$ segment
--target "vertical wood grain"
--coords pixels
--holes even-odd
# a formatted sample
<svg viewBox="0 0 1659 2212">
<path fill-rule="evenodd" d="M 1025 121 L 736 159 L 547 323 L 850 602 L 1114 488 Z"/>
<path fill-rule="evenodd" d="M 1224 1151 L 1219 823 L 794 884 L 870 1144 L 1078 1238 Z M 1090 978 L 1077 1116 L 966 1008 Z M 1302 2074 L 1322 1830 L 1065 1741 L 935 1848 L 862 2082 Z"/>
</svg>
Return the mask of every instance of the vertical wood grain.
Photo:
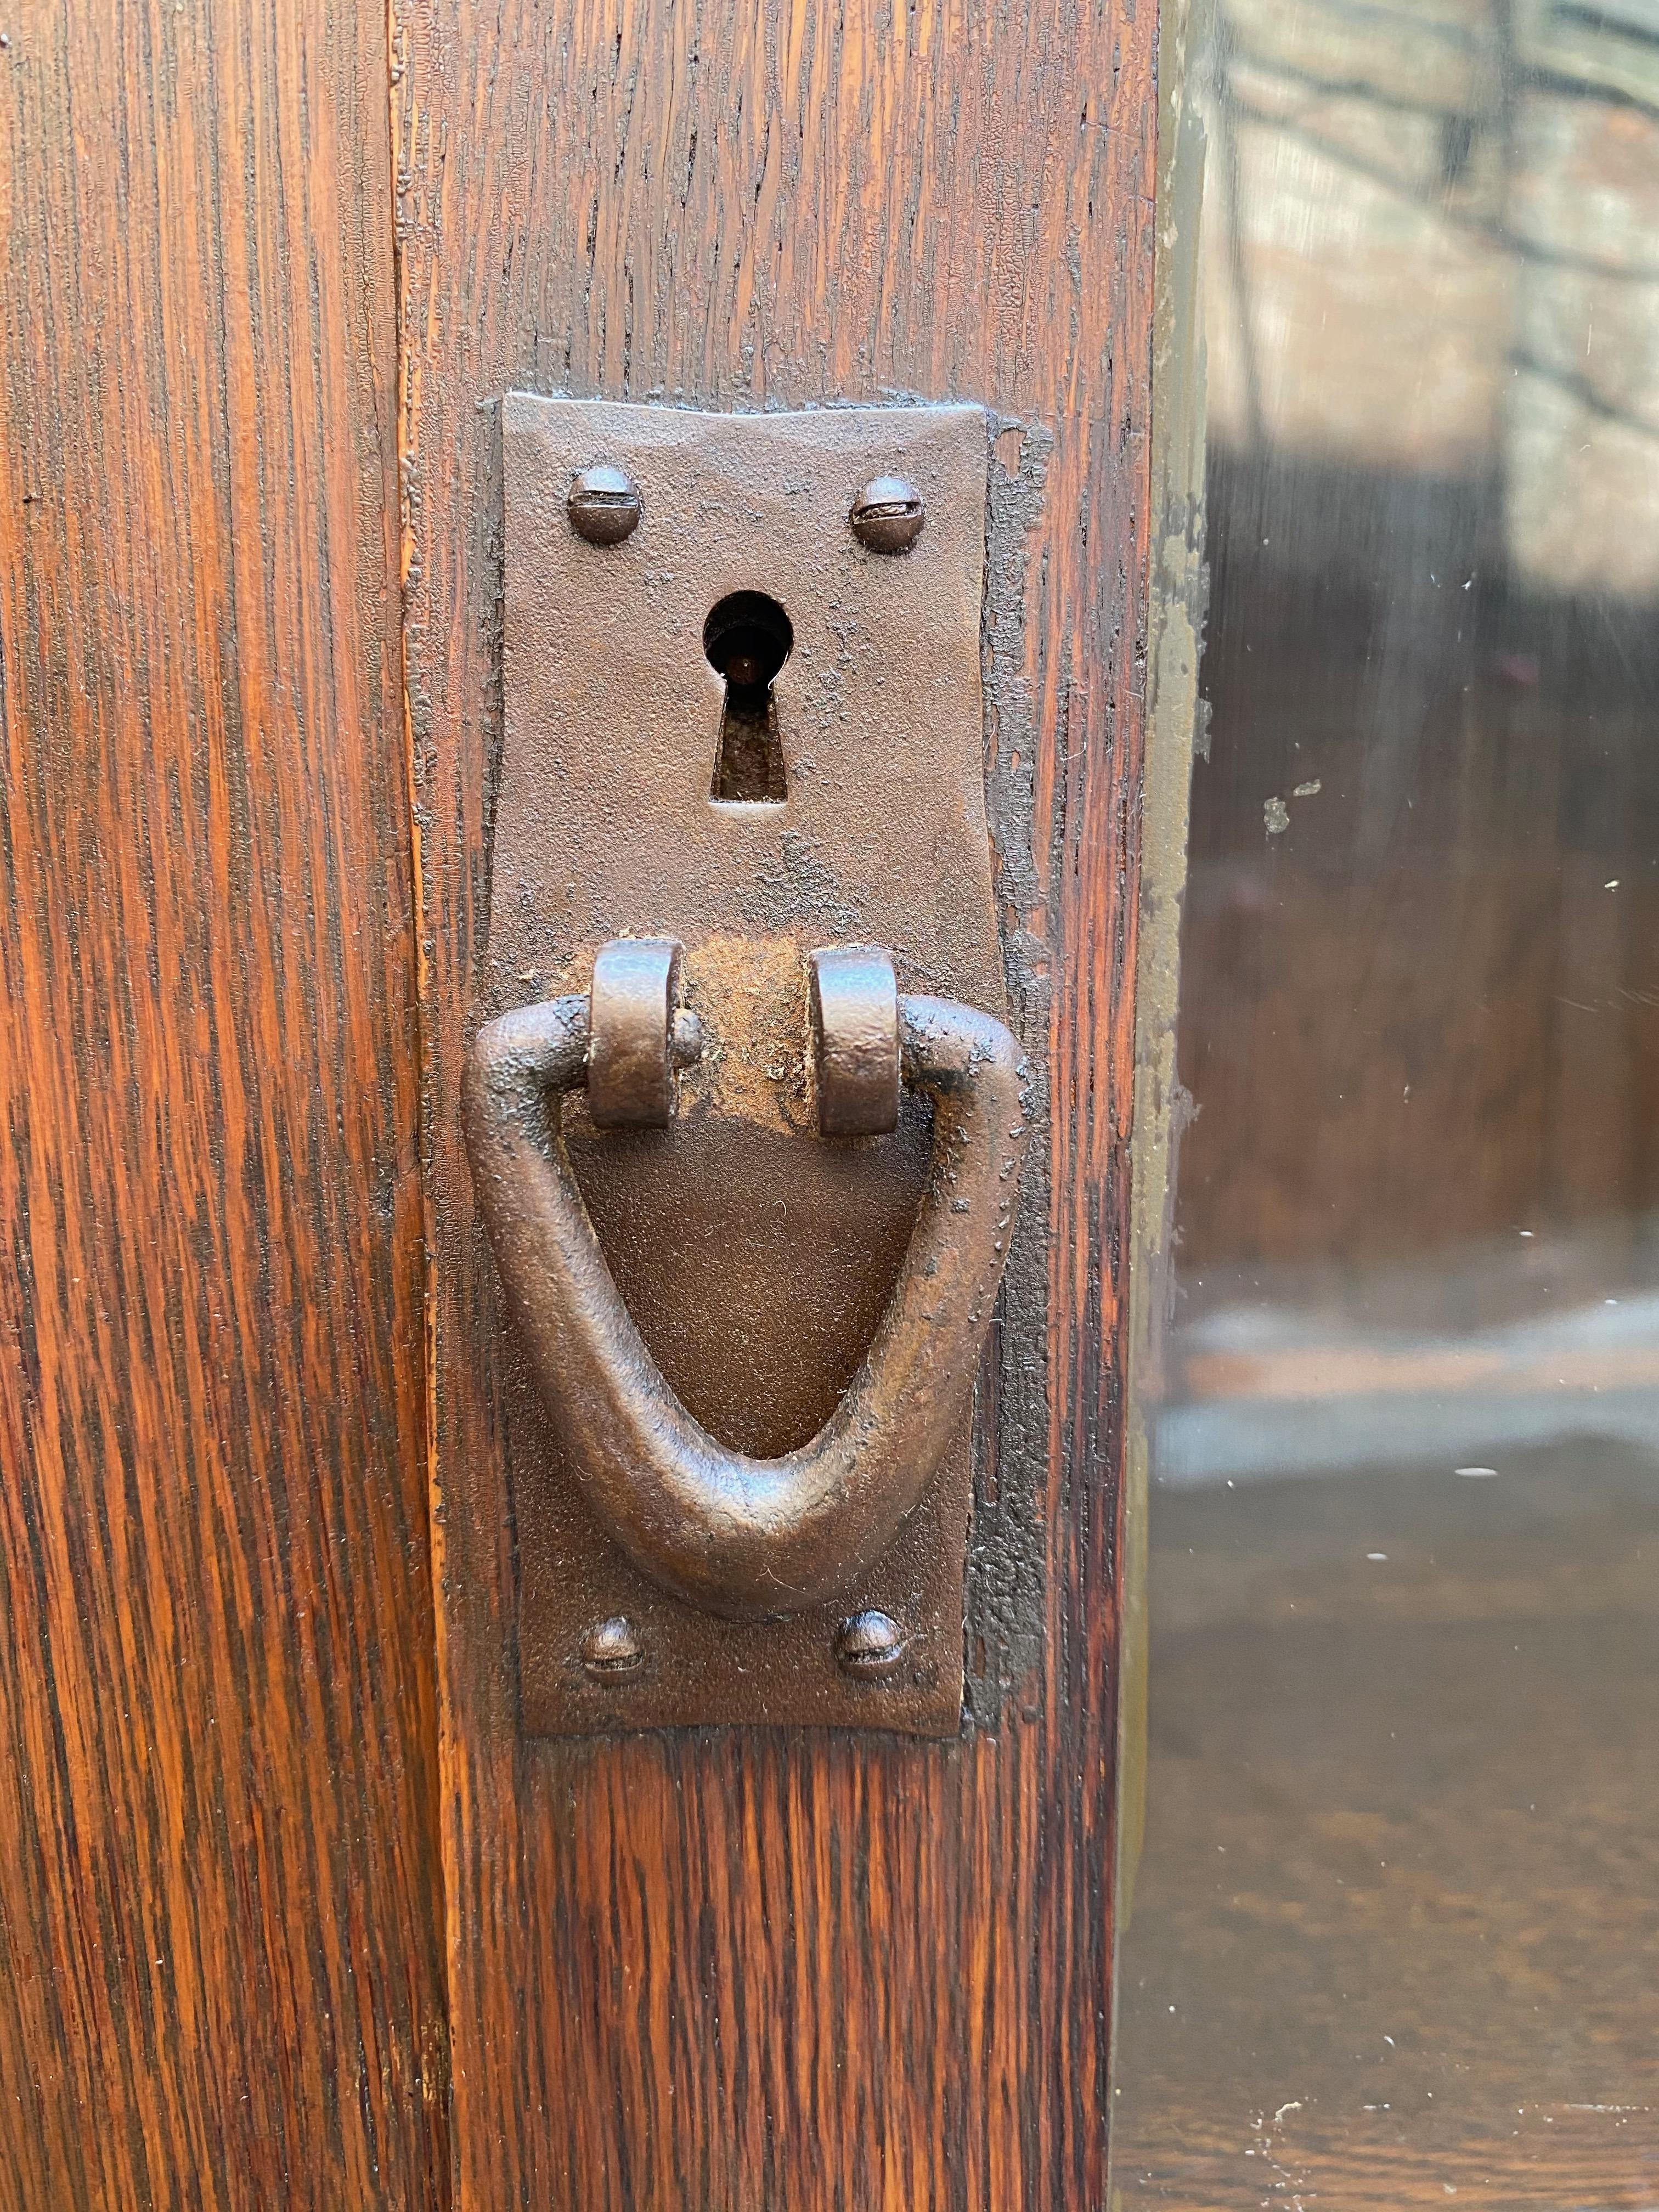
<svg viewBox="0 0 1659 2212">
<path fill-rule="evenodd" d="M 395 326 L 385 21 L 374 10 L 185 0 L 15 1 L 0 22 L 0 2185 L 7 2210 L 432 2207 L 448 2191 L 434 1735 L 424 1465 L 414 941 L 398 645 Z"/>
<path fill-rule="evenodd" d="M 445 1553 L 445 1790 L 459 2200 L 467 2208 L 1088 2208 L 1103 2202 L 1111 1899 L 1111 1794 L 1135 898 L 1144 682 L 1156 10 L 1150 0 L 398 0 L 394 28 L 404 347 L 407 686 L 420 784 L 428 962 L 428 1139 L 437 1196 L 435 1494 Z M 1005 876 L 1007 927 L 1023 933 L 1046 1008 L 1052 1096 L 1045 1592 L 1038 1662 L 999 1723 L 945 1747 L 732 1731 L 573 1746 L 516 1733 L 512 1674 L 513 1555 L 487 1256 L 468 1200 L 456 1109 L 463 1024 L 483 957 L 487 783 L 495 737 L 495 491 L 488 402 L 511 386 L 739 409 L 914 396 L 978 399 L 1032 427 L 999 441 L 1011 466 L 1048 454 L 1008 657 L 990 671 L 1004 704 L 1030 712 L 1036 760 L 1014 757 L 1018 713 L 995 732 L 1003 791 L 1030 793 L 1033 866 Z"/>
</svg>

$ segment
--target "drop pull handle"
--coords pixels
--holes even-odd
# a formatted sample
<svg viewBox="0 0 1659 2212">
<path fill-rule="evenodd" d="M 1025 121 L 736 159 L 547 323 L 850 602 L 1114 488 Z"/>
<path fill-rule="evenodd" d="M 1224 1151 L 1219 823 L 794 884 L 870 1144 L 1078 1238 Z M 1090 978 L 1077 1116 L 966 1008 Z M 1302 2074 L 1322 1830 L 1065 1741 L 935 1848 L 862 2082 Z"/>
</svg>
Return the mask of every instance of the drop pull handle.
<svg viewBox="0 0 1659 2212">
<path fill-rule="evenodd" d="M 934 1125 L 926 1185 L 905 1261 L 865 1357 L 830 1419 L 810 1443 L 777 1459 L 727 1449 L 687 1412 L 653 1362 L 613 1281 L 564 1150 L 560 1108 L 568 1093 L 584 1087 L 599 1126 L 668 1126 L 678 1073 L 702 1050 L 696 1021 L 677 1005 L 680 948 L 668 940 L 615 940 L 598 954 L 591 993 L 562 997 L 501 1016 L 479 1030 L 467 1067 L 463 1111 L 473 1181 L 512 1312 L 577 1483 L 592 1511 L 643 1575 L 696 1607 L 734 1620 L 773 1620 L 836 1597 L 882 1554 L 931 1484 L 968 1403 L 1005 1263 L 1027 1127 L 1024 1060 L 1010 1031 L 990 1015 L 946 1000 L 898 994 L 890 957 L 868 947 L 836 947 L 808 955 L 808 1015 L 819 1136 L 835 1140 L 893 1129 L 902 1085 L 931 1099 Z"/>
</svg>

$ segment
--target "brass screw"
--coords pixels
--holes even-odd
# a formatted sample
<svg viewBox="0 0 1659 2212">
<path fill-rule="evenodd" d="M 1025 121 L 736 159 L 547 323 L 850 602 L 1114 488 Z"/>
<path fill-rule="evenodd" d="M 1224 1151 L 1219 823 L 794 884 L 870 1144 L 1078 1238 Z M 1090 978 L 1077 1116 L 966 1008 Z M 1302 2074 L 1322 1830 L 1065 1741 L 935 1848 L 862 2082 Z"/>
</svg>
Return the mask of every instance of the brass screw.
<svg viewBox="0 0 1659 2212">
<path fill-rule="evenodd" d="M 872 552 L 890 556 L 906 552 L 916 543 L 926 518 L 925 503 L 916 486 L 897 477 L 882 477 L 867 483 L 854 500 L 849 515 L 850 525 L 861 543 Z"/>
<path fill-rule="evenodd" d="M 623 1616 L 613 1616 L 591 1626 L 581 1639 L 580 1661 L 588 1676 L 597 1681 L 610 1683 L 628 1679 L 638 1672 L 645 1662 L 645 1649 L 632 1623 Z"/>
<path fill-rule="evenodd" d="M 892 1676 L 900 1668 L 908 1650 L 910 1638 L 901 1625 L 882 1611 L 872 1607 L 843 1622 L 836 1638 L 836 1658 L 843 1672 L 859 1680 L 878 1680 Z"/>
<path fill-rule="evenodd" d="M 575 476 L 568 495 L 567 508 L 571 526 L 586 542 L 601 546 L 617 545 L 630 535 L 641 519 L 642 504 L 637 487 L 623 469 L 610 465 L 597 465 L 582 470 Z"/>
</svg>

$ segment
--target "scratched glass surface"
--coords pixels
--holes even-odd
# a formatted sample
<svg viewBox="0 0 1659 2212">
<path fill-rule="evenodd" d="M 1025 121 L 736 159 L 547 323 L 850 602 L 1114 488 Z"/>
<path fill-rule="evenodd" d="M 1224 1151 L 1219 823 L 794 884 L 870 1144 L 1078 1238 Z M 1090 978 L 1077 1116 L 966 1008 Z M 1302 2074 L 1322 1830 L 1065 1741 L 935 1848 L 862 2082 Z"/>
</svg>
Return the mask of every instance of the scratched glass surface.
<svg viewBox="0 0 1659 2212">
<path fill-rule="evenodd" d="M 1180 1071 L 1195 1109 L 1179 1153 L 1177 1289 L 1152 1474 L 1146 1824 L 1121 1956 L 1114 2181 L 1119 2206 L 1632 2208 L 1659 2206 L 1659 0 L 1225 0 L 1204 39 L 1210 608 L 1202 678 L 1209 756 L 1195 767 L 1179 1031 Z"/>
</svg>

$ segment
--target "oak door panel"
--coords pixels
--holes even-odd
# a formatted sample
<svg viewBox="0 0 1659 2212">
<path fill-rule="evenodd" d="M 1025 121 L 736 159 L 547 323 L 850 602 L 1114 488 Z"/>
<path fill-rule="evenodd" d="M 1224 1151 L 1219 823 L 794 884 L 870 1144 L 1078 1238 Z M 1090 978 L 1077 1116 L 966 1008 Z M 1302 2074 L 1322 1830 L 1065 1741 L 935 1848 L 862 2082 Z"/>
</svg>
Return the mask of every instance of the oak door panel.
<svg viewBox="0 0 1659 2212">
<path fill-rule="evenodd" d="M 423 1413 L 413 931 L 396 577 L 396 350 L 385 21 L 370 9 L 27 1 L 8 10 L 0 57 L 0 2199 L 11 2210 L 434 2207 L 447 2197 L 447 2095 Z"/>
</svg>

